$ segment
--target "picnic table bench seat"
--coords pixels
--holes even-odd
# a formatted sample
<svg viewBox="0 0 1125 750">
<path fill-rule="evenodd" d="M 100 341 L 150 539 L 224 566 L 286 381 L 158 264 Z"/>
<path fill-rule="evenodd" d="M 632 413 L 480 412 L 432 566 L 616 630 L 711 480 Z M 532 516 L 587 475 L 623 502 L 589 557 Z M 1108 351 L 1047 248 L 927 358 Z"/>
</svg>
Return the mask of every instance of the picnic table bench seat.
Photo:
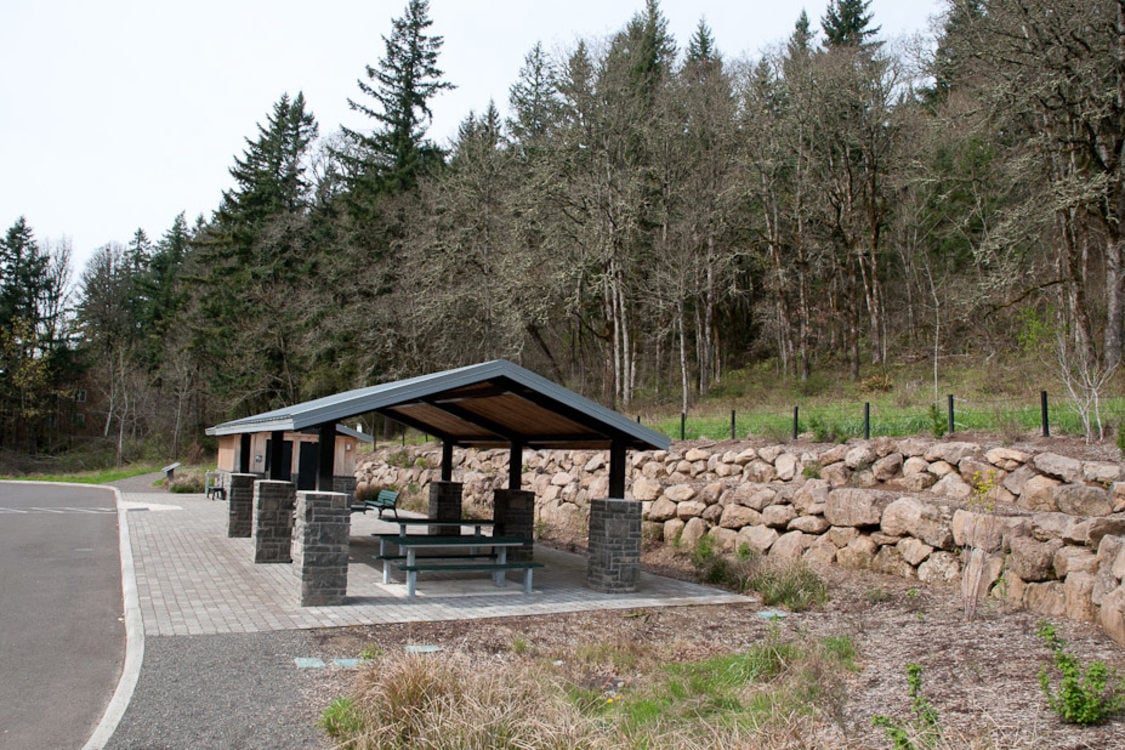
<svg viewBox="0 0 1125 750">
<path fill-rule="evenodd" d="M 543 567 L 542 563 L 530 561 L 507 561 L 502 562 L 476 563 L 436 562 L 416 563 L 412 565 L 404 563 L 394 563 L 396 568 L 406 573 L 407 579 L 407 594 L 408 598 L 414 598 L 416 593 L 417 573 L 422 572 L 444 572 L 485 571 L 494 573 L 494 584 L 501 588 L 505 583 L 504 573 L 510 570 L 522 570 L 524 574 L 524 593 L 528 594 L 532 593 L 532 577 L 534 569 Z"/>
</svg>

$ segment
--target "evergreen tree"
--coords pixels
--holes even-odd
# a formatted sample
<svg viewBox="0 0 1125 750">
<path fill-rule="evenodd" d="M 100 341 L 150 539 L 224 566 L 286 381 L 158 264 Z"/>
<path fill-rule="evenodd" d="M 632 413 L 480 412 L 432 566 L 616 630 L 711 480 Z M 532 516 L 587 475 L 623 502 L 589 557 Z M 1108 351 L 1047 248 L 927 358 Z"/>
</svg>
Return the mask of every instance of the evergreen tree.
<svg viewBox="0 0 1125 750">
<path fill-rule="evenodd" d="M 869 27 L 873 14 L 868 12 L 871 0 L 831 0 L 821 21 L 821 25 L 829 47 L 860 47 L 869 44 L 869 38 L 877 34 L 881 27 Z"/>
<path fill-rule="evenodd" d="M 0 325 L 8 325 L 15 320 L 22 320 L 34 326 L 38 324 L 42 297 L 47 291 L 48 284 L 49 258 L 41 252 L 31 228 L 21 215 L 0 241 Z"/>
<path fill-rule="evenodd" d="M 509 103 L 514 115 L 509 121 L 509 126 L 516 141 L 525 142 L 545 136 L 557 119 L 559 110 L 557 74 L 552 63 L 546 55 L 541 44 L 537 42 L 530 52 L 526 55 L 517 80 L 509 89 Z"/>
<path fill-rule="evenodd" d="M 812 50 L 813 39 L 810 27 L 810 22 L 806 12 L 803 8 L 794 26 L 794 30 L 787 42 L 786 53 L 786 61 L 807 59 Z"/>
<path fill-rule="evenodd" d="M 392 20 L 392 34 L 383 37 L 385 52 L 377 67 L 366 66 L 367 83 L 361 79 L 357 81 L 360 92 L 374 101 L 368 104 L 348 98 L 349 107 L 375 120 L 377 128 L 369 135 L 343 128 L 356 153 L 341 154 L 355 183 L 372 185 L 378 190 L 397 192 L 411 188 L 421 173 L 441 159 L 440 150 L 425 138 L 432 115 L 429 105 L 430 100 L 444 90 L 453 88 L 453 84 L 442 80 L 443 73 L 436 65 L 444 37 L 427 33 L 432 25 L 428 0 L 409 0 L 402 17 Z"/>
</svg>

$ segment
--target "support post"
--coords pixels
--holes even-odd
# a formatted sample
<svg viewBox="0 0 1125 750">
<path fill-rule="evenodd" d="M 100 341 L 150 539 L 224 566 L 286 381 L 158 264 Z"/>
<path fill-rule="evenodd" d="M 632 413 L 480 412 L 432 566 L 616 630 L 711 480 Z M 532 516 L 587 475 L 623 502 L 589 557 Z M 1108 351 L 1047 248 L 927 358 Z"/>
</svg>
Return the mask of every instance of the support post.
<svg viewBox="0 0 1125 750">
<path fill-rule="evenodd" d="M 1050 437 L 1049 424 L 1048 399 L 1047 391 L 1043 390 L 1041 393 L 1041 413 L 1042 435 L 1044 437 Z"/>
<path fill-rule="evenodd" d="M 335 453 L 336 431 L 334 423 L 326 423 L 318 426 L 318 452 L 316 489 L 321 492 L 333 492 L 334 463 Z"/>
<path fill-rule="evenodd" d="M 610 498 L 591 500 L 589 534 L 589 555 L 587 577 L 587 585 L 593 590 L 608 593 L 625 593 L 635 591 L 640 577 L 641 525 L 641 502 Z"/>
<path fill-rule="evenodd" d="M 793 413 L 792 438 L 795 442 L 799 435 L 799 406 L 794 406 Z"/>
<path fill-rule="evenodd" d="M 948 432 L 952 434 L 955 430 L 954 401 L 954 394 L 948 394 Z"/>
<path fill-rule="evenodd" d="M 513 562 L 531 561 L 533 557 L 533 542 L 535 506 L 535 494 L 529 491 L 496 489 L 494 493 L 494 519 L 497 523 L 493 532 L 496 536 L 513 536 L 526 538 L 530 541 L 523 546 L 510 549 L 507 554 L 507 559 Z"/>
<path fill-rule="evenodd" d="M 291 563 L 291 549 L 293 518 L 296 496 L 296 485 L 290 481 L 260 480 L 254 482 L 253 501 L 253 536 L 255 551 L 254 563 Z"/>
<path fill-rule="evenodd" d="M 864 416 L 863 420 L 864 440 L 870 440 L 870 409 L 871 407 L 870 402 L 864 402 Z"/>
<path fill-rule="evenodd" d="M 347 584 L 350 520 L 348 497 L 342 493 L 330 493 L 301 491 L 297 493 L 293 551 L 293 571 L 299 583 L 299 601 L 301 606 L 342 605 L 345 601 Z"/>
<path fill-rule="evenodd" d="M 448 482 L 452 481 L 453 452 L 453 442 L 446 440 L 442 444 L 442 454 L 440 472 L 441 481 Z"/>
<path fill-rule="evenodd" d="M 511 491 L 519 491 L 522 486 L 522 467 L 523 445 L 517 442 L 513 441 L 510 447 L 508 483 L 508 489 Z"/>
<path fill-rule="evenodd" d="M 440 520 L 459 521 L 462 515 L 462 499 L 463 485 L 457 482 L 431 481 L 428 514 L 430 518 Z M 430 525 L 428 529 L 428 534 L 447 536 L 460 534 L 460 525 L 448 526 Z"/>
<path fill-rule="evenodd" d="M 608 492 L 611 498 L 623 499 L 625 495 L 626 449 L 623 443 L 617 440 L 611 442 L 610 455 L 609 480 Z"/>
<path fill-rule="evenodd" d="M 243 473 L 232 473 L 229 478 L 228 493 L 228 537 L 235 538 L 243 538 L 252 536 L 253 519 L 254 483 L 258 478 L 255 474 Z"/>
</svg>

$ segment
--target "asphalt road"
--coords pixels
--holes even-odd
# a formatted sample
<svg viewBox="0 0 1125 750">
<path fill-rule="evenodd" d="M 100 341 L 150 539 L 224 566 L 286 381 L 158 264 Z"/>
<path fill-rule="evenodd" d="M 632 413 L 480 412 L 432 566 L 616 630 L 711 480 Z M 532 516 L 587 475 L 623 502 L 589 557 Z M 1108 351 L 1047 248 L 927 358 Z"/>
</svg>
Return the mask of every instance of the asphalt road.
<svg viewBox="0 0 1125 750">
<path fill-rule="evenodd" d="M 21 750 L 82 748 L 103 714 L 117 684 L 126 652 L 115 496 L 110 490 L 94 487 L 0 483 L 0 750 Z"/>
</svg>

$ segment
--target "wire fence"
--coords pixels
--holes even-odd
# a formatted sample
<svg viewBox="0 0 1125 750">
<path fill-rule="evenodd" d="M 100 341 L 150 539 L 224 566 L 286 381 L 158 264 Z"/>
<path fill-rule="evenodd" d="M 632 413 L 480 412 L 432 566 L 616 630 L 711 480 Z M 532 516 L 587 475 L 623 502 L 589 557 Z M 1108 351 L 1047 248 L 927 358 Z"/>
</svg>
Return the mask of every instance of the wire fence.
<svg viewBox="0 0 1125 750">
<path fill-rule="evenodd" d="M 923 434 L 938 436 L 952 432 L 980 430 L 1012 435 L 1085 435 L 1086 431 L 1080 415 L 1073 403 L 1052 398 L 1044 390 L 1037 401 L 1016 398 L 972 399 L 949 395 L 940 403 L 905 405 L 889 402 L 795 404 L 790 410 L 732 410 L 727 414 L 681 414 L 677 417 L 660 419 L 650 426 L 674 439 L 689 440 L 758 437 L 779 441 L 810 435 L 818 442 L 835 442 L 855 437 L 900 436 Z M 1125 427 L 1125 397 L 1104 399 L 1098 410 L 1105 433 Z M 1090 412 L 1091 427 L 1096 437 L 1098 426 L 1095 415 Z"/>
</svg>

